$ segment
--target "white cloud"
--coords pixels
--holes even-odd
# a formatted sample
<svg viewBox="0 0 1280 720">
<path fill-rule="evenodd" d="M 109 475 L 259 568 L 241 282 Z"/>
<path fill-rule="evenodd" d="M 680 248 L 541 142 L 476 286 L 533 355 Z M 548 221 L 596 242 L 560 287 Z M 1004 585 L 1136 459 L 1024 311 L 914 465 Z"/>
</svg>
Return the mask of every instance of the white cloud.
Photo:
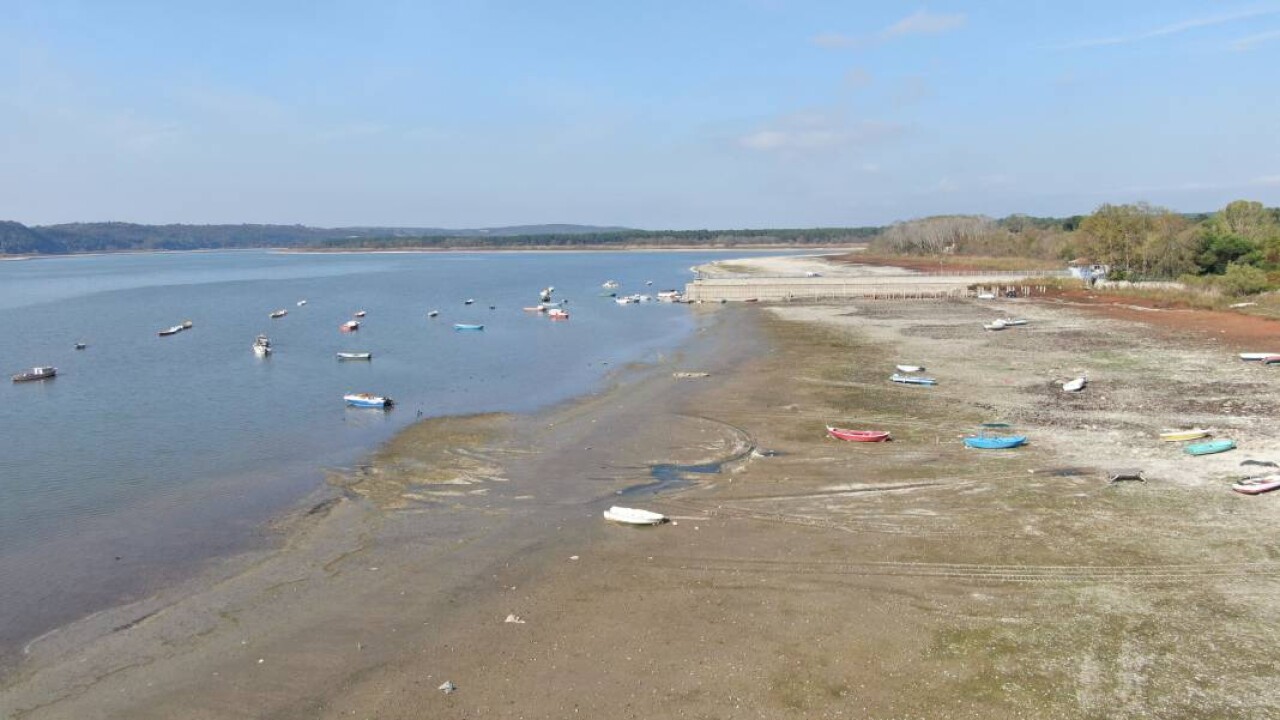
<svg viewBox="0 0 1280 720">
<path fill-rule="evenodd" d="M 882 37 L 889 38 L 907 35 L 935 35 L 957 29 L 965 24 L 967 17 L 963 14 L 935 14 L 922 9 L 898 21 L 881 32 Z"/>
<path fill-rule="evenodd" d="M 1257 34 L 1236 40 L 1232 45 L 1233 49 L 1240 51 L 1248 51 L 1259 45 L 1276 40 L 1280 40 L 1280 30 L 1273 30 L 1273 31 Z"/>
<path fill-rule="evenodd" d="M 822 113 L 801 113 L 780 118 L 764 128 L 745 134 L 738 139 L 739 145 L 748 149 L 765 152 L 798 152 L 839 149 L 858 146 L 900 135 L 904 128 L 898 124 L 869 120 L 849 121 L 840 116 Z"/>
<path fill-rule="evenodd" d="M 1252 10 L 1190 19 L 1159 27 L 1126 35 L 1121 35 L 1083 40 L 1059 45 L 1054 49 L 1075 49 L 1129 44 L 1146 40 L 1178 34 L 1197 29 L 1231 23 L 1249 19 L 1280 14 L 1280 9 L 1256 9 Z"/>
</svg>

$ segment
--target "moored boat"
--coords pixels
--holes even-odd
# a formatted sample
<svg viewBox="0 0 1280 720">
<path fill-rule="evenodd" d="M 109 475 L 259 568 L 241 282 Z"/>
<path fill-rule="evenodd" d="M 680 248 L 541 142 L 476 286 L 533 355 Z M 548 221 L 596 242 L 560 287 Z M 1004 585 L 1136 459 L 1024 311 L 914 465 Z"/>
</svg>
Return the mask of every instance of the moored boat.
<svg viewBox="0 0 1280 720">
<path fill-rule="evenodd" d="M 475 303 L 474 299 L 469 299 L 464 300 L 464 305 L 471 305 Z"/>
<path fill-rule="evenodd" d="M 367 408 L 389 408 L 394 405 L 394 401 L 388 397 L 380 396 L 369 393 L 350 393 L 343 396 L 344 402 L 349 406 Z"/>
<path fill-rule="evenodd" d="M 568 312 L 559 308 L 552 308 L 547 312 L 547 316 L 551 319 L 556 320 L 566 320 L 570 317 Z"/>
<path fill-rule="evenodd" d="M 852 442 L 882 442 L 890 439 L 890 431 L 855 430 L 836 428 L 828 425 L 826 429 L 829 436 L 840 440 Z"/>
<path fill-rule="evenodd" d="M 454 324 L 454 331 L 483 331 L 485 327 L 483 324 L 475 324 L 458 323 Z"/>
<path fill-rule="evenodd" d="M 1237 482 L 1232 485 L 1232 490 L 1239 493 L 1249 495 L 1257 495 L 1269 492 L 1280 488 L 1280 474 L 1270 474 L 1272 475 L 1250 478 L 1245 478 Z"/>
<path fill-rule="evenodd" d="M 174 335 L 181 332 L 185 329 L 182 325 L 176 325 L 157 332 L 157 335 L 163 337 Z"/>
<path fill-rule="evenodd" d="M 270 339 L 265 335 L 260 334 L 255 340 L 252 347 L 253 352 L 260 357 L 264 357 L 272 353 L 272 348 Z"/>
<path fill-rule="evenodd" d="M 372 352 L 339 352 L 335 354 L 339 361 L 370 360 L 372 359 Z"/>
<path fill-rule="evenodd" d="M 302 307 L 306 305 L 308 301 L 305 299 L 301 299 L 303 300 L 298 301 L 296 305 L 299 307 Z"/>
<path fill-rule="evenodd" d="M 357 318 L 362 318 L 366 316 L 367 312 L 363 310 L 360 310 L 355 312 L 353 316 Z"/>
<path fill-rule="evenodd" d="M 609 280 L 603 283 L 601 287 L 605 289 L 612 290 L 616 289 L 621 286 L 617 281 L 613 280 Z"/>
<path fill-rule="evenodd" d="M 657 525 L 666 522 L 667 518 L 659 513 L 641 509 L 614 506 L 603 512 L 605 519 L 623 524 L 638 525 Z"/>
<path fill-rule="evenodd" d="M 340 325 L 339 329 L 343 332 L 350 332 L 357 331 L 360 326 L 360 322 L 355 320 L 350 320 Z"/>
<path fill-rule="evenodd" d="M 1237 448 L 1236 444 L 1234 440 L 1226 439 L 1198 443 L 1194 443 L 1186 446 L 1182 449 L 1186 453 L 1193 456 L 1198 456 L 1214 454 L 1225 452 Z"/>
<path fill-rule="evenodd" d="M 270 313 L 269 316 L 272 319 L 276 319 L 281 318 L 287 315 L 288 311 L 284 309 L 280 309 Z"/>
<path fill-rule="evenodd" d="M 57 373 L 57 368 L 49 366 L 38 366 L 11 376 L 14 383 L 45 380 L 55 377 Z"/>
<path fill-rule="evenodd" d="M 77 342 L 74 346 L 74 350 L 83 350 L 87 348 L 87 343 L 83 342 Z"/>
<path fill-rule="evenodd" d="M 1212 433 L 1208 430 L 1196 428 L 1196 429 L 1162 431 L 1158 436 L 1159 440 L 1166 442 L 1179 442 L 1198 439 L 1208 437 Z"/>
<path fill-rule="evenodd" d="M 439 312 L 438 310 L 433 310 L 428 312 L 427 316 L 430 318 L 434 318 L 438 317 L 440 313 Z"/>
<path fill-rule="evenodd" d="M 936 379 L 927 377 L 906 375 L 896 373 L 890 376 L 891 381 L 896 383 L 929 386 L 937 385 Z"/>
</svg>

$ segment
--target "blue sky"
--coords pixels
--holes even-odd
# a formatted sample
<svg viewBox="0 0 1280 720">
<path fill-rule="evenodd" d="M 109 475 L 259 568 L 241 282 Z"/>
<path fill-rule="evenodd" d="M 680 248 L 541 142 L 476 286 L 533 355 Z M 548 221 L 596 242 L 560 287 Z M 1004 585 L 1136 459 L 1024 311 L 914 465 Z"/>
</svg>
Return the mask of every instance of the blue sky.
<svg viewBox="0 0 1280 720">
<path fill-rule="evenodd" d="M 940 213 L 1085 214 L 1101 203 L 1145 200 L 1185 211 L 1208 210 L 1240 197 L 1280 205 L 1280 3 L 1190 2 L 807 2 L 795 0 L 349 2 L 344 0 L 249 2 L 0 0 L 0 217 L 33 224 L 71 221 L 232 222 L 466 227 L 566 222 L 669 228 L 863 225 Z"/>
</svg>

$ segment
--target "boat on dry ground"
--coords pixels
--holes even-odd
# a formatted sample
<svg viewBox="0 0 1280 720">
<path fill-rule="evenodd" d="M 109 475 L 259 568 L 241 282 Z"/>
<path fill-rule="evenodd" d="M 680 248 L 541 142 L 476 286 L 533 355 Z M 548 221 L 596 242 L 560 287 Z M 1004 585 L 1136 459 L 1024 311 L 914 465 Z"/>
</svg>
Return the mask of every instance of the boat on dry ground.
<svg viewBox="0 0 1280 720">
<path fill-rule="evenodd" d="M 1205 429 L 1195 428 L 1194 429 L 1176 430 L 1170 430 L 1162 431 L 1159 435 L 1159 440 L 1166 442 L 1179 442 L 1198 439 L 1207 437 L 1211 435 L 1211 431 Z"/>
<path fill-rule="evenodd" d="M 829 436 L 841 440 L 851 442 L 881 442 L 890 440 L 890 431 L 856 430 L 837 428 L 828 425 L 826 429 Z"/>
<path fill-rule="evenodd" d="M 632 525 L 656 525 L 667 522 L 667 518 L 659 513 L 641 509 L 614 506 L 603 512 L 605 519 L 615 522 Z"/>
<path fill-rule="evenodd" d="M 1245 478 L 1233 484 L 1232 489 L 1236 492 L 1248 495 L 1257 495 L 1269 492 L 1280 488 L 1280 474 L 1273 474 L 1259 477 Z"/>
</svg>

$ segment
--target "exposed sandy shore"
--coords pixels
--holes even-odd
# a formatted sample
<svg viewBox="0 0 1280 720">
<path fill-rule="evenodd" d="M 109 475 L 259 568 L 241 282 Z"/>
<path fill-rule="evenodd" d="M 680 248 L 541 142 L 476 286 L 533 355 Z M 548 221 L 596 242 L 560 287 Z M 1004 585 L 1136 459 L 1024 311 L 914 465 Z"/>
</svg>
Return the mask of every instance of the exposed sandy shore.
<svg viewBox="0 0 1280 720">
<path fill-rule="evenodd" d="M 707 327 L 682 356 L 629 372 L 607 393 L 534 417 L 492 416 L 431 421 L 409 430 L 359 469 L 333 477 L 341 498 L 294 522 L 285 549 L 232 563 L 214 583 L 104 614 L 33 645 L 31 660 L 0 694 L 0 717 L 31 718 L 666 718 L 1175 718 L 1280 716 L 1280 691 L 1272 681 L 1279 623 L 1269 605 L 1280 588 L 1280 495 L 1247 498 L 1226 489 L 1245 458 L 1280 460 L 1272 422 L 1280 402 L 1275 369 L 1238 362 L 1234 337 L 1103 317 L 1088 307 L 1017 300 L 691 308 L 708 314 Z M 618 500 L 614 492 L 650 481 L 650 465 L 736 458 L 720 474 L 688 475 L 691 484 Z M 1153 437 L 1164 426 L 1206 426 L 1241 443 L 1235 452 L 1195 459 Z M 959 439 L 981 421 L 1014 422 L 1033 442 L 1014 452 L 964 450 Z M 614 502 L 666 512 L 677 522 L 647 530 L 608 525 L 599 512 Z M 891 444 L 850 444 L 824 439 L 824 424 L 892 430 Z M 940 384 L 931 390 L 888 383 L 895 362 L 923 363 Z M 1108 485 L 1102 471 L 1119 466 L 1143 467 L 1150 481 Z M 1026 317 L 1025 327 L 985 333 L 980 324 L 1000 316 Z M 1085 393 L 1066 396 L 1057 385 L 1083 371 L 1091 380 Z M 676 371 L 709 371 L 707 378 L 675 379 Z"/>
</svg>

